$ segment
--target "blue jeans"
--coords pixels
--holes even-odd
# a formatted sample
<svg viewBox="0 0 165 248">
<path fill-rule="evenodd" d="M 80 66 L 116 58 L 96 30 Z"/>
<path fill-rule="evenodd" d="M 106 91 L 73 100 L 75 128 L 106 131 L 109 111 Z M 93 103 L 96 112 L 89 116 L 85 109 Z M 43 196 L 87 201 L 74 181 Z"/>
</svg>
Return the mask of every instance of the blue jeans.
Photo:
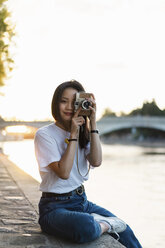
<svg viewBox="0 0 165 248">
<path fill-rule="evenodd" d="M 81 195 L 73 194 L 72 196 L 62 197 L 41 198 L 39 204 L 39 223 L 41 227 L 42 231 L 60 238 L 66 238 L 71 240 L 77 243 L 83 243 L 92 241 L 96 239 L 101 236 L 101 229 L 100 224 L 96 221 L 94 219 L 90 214 L 95 213 L 105 216 L 116 216 L 107 210 L 87 200 L 85 192 Z M 131 228 L 127 224 L 127 228 L 123 233 L 119 233 L 120 237 L 119 242 L 128 248 L 142 248 L 142 247 L 136 238 Z"/>
</svg>

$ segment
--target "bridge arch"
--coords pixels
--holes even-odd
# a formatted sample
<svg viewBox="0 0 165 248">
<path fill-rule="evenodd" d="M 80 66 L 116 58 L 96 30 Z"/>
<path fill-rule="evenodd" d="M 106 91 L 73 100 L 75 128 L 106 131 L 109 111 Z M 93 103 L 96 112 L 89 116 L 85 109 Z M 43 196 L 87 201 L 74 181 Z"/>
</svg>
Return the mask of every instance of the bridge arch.
<svg viewBox="0 0 165 248">
<path fill-rule="evenodd" d="M 119 131 L 126 130 L 131 129 L 129 130 L 133 129 L 131 130 L 136 129 L 134 130 L 141 129 L 146 129 L 151 130 L 160 131 L 165 133 L 165 129 L 161 127 L 153 126 L 147 127 L 144 125 L 135 125 L 137 126 L 131 125 L 122 125 L 124 126 L 116 127 L 112 127 L 114 128 L 110 127 L 106 129 L 106 130 L 101 133 L 101 135 L 105 135 Z"/>
<path fill-rule="evenodd" d="M 165 117 L 146 117 L 138 116 L 136 117 L 111 117 L 103 118 L 99 121 L 98 121 L 97 125 L 100 131 L 100 135 L 106 135 L 106 134 L 125 129 L 140 128 L 152 129 L 159 130 L 165 132 Z"/>
<path fill-rule="evenodd" d="M 0 129 L 4 129 L 5 127 L 12 126 L 22 126 L 22 125 L 33 128 L 39 128 L 46 125 L 53 123 L 53 120 L 52 122 L 50 121 L 3 121 L 5 122 L 0 122 Z"/>
</svg>

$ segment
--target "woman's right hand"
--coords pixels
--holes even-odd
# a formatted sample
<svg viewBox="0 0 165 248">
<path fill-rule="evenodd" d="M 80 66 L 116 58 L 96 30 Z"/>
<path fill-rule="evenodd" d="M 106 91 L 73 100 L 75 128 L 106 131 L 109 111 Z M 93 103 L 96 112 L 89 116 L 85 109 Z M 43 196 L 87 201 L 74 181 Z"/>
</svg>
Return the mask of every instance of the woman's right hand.
<svg viewBox="0 0 165 248">
<path fill-rule="evenodd" d="M 79 116 L 79 112 L 82 110 L 81 106 L 76 112 L 72 118 L 71 125 L 71 138 L 77 138 L 79 127 L 83 125 L 85 122 L 85 118 L 84 120 L 83 116 Z"/>
</svg>

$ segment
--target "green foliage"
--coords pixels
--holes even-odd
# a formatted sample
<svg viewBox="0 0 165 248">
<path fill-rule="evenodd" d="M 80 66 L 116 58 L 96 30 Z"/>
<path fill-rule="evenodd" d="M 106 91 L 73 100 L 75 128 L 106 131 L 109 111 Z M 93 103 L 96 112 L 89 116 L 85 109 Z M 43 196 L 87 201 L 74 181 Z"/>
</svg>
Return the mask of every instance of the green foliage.
<svg viewBox="0 0 165 248">
<path fill-rule="evenodd" d="M 0 0 L 0 86 L 2 86 L 4 85 L 4 81 L 7 77 L 9 73 L 13 68 L 13 60 L 10 56 L 9 49 L 9 47 L 11 43 L 12 38 L 14 35 L 13 28 L 10 22 L 10 13 L 9 13 L 5 4 L 5 2 L 8 0 Z"/>
<path fill-rule="evenodd" d="M 143 104 L 142 108 L 138 108 L 133 110 L 128 114 L 123 113 L 125 112 L 120 112 L 120 116 L 134 116 L 138 115 L 145 116 L 165 116 L 165 109 L 163 110 L 160 109 L 157 105 L 155 101 L 155 99 L 153 99 L 152 102 L 148 102 L 148 101 L 143 102 Z M 112 111 L 108 108 L 106 108 L 103 113 L 102 117 L 111 116 L 116 116 L 116 113 Z"/>
<path fill-rule="evenodd" d="M 152 102 L 147 102 L 146 100 L 143 104 L 142 108 L 138 108 L 130 112 L 132 113 L 128 114 L 132 116 L 138 115 L 145 116 L 165 116 L 165 110 L 161 110 L 157 105 L 155 101 L 155 99 L 153 99 Z"/>
<path fill-rule="evenodd" d="M 117 115 L 108 108 L 106 108 L 103 113 L 102 117 L 112 116 L 116 116 Z"/>
</svg>

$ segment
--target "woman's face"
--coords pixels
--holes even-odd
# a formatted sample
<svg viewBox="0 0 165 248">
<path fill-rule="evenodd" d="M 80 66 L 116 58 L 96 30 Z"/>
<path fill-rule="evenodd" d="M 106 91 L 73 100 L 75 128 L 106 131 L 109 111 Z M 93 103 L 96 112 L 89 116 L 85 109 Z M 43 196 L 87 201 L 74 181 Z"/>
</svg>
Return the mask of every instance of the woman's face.
<svg viewBox="0 0 165 248">
<path fill-rule="evenodd" d="M 59 104 L 59 110 L 62 121 L 66 123 L 66 122 L 70 122 L 74 114 L 74 106 L 75 96 L 78 91 L 76 89 L 72 88 L 66 88 L 63 92 L 60 103 Z"/>
</svg>

